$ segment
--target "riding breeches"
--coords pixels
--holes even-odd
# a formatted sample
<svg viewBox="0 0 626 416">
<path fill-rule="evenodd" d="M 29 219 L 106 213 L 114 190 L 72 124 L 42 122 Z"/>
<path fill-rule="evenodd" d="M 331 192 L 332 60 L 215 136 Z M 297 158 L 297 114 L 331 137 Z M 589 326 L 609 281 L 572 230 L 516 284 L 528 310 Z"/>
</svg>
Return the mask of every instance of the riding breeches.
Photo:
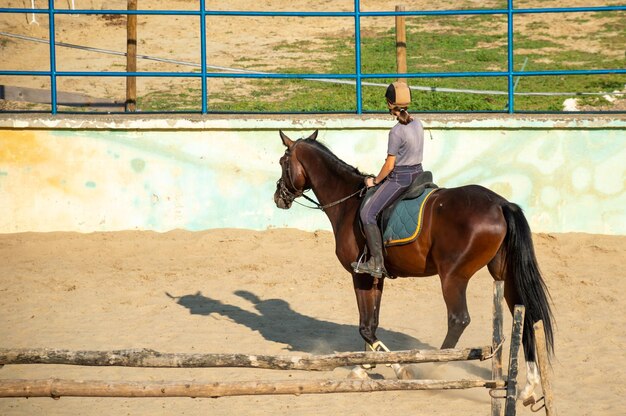
<svg viewBox="0 0 626 416">
<path fill-rule="evenodd" d="M 377 224 L 377 217 L 383 210 L 397 199 L 413 182 L 422 171 L 422 164 L 408 166 L 396 166 L 393 170 L 387 177 L 385 181 L 380 184 L 372 197 L 365 202 L 360 212 L 361 221 L 363 225 Z"/>
</svg>

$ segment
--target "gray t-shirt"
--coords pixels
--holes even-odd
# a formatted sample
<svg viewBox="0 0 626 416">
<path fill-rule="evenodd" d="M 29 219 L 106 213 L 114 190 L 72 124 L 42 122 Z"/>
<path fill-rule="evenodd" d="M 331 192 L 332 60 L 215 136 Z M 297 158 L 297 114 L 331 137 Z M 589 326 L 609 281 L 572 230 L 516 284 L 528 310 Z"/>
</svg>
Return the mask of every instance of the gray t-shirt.
<svg viewBox="0 0 626 416">
<path fill-rule="evenodd" d="M 389 131 L 388 148 L 387 154 L 396 156 L 395 166 L 407 166 L 420 164 L 423 159 L 423 153 L 424 135 L 422 123 L 415 118 L 413 121 L 405 125 L 398 123 Z"/>
</svg>

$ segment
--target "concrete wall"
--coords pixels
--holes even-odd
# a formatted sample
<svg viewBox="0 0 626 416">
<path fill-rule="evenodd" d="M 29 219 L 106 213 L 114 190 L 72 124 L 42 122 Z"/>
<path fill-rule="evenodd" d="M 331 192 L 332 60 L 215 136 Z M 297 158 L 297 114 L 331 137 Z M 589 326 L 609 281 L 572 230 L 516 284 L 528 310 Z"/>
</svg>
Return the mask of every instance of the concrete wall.
<svg viewBox="0 0 626 416">
<path fill-rule="evenodd" d="M 31 231 L 107 231 L 136 229 L 162 231 L 178 228 L 193 230 L 221 227 L 264 229 L 268 227 L 293 227 L 309 230 L 331 228 L 324 213 L 296 206 L 287 211 L 276 209 L 272 198 L 280 171 L 278 160 L 284 151 L 277 131 L 282 128 L 292 139 L 307 136 L 315 129 L 320 129 L 320 138 L 342 159 L 366 172 L 377 173 L 385 155 L 387 130 L 395 123 L 390 117 L 316 117 L 308 116 L 236 118 L 189 117 L 173 119 L 149 117 L 42 116 L 4 115 L 0 117 L 0 233 Z M 535 232 L 581 232 L 626 235 L 626 120 L 625 116 L 489 117 L 440 115 L 422 117 L 427 129 L 424 168 L 433 171 L 437 184 L 446 188 L 473 183 L 482 184 L 523 207 Z"/>
</svg>

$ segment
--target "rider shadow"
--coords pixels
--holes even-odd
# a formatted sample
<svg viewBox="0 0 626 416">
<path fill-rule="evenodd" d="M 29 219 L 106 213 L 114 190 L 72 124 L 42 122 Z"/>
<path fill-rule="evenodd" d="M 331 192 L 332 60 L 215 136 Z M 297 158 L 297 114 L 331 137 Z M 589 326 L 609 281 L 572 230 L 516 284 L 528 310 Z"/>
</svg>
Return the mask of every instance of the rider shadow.
<svg viewBox="0 0 626 416">
<path fill-rule="evenodd" d="M 338 351 L 354 351 L 356 345 L 363 345 L 356 326 L 343 324 L 317 319 L 300 313 L 291 308 L 288 302 L 280 299 L 271 299 L 263 300 L 253 293 L 245 290 L 239 290 L 233 293 L 253 304 L 258 313 L 250 312 L 234 305 L 230 305 L 204 295 L 199 292 L 195 294 L 176 297 L 166 294 L 180 305 L 188 309 L 191 314 L 208 316 L 212 314 L 218 314 L 259 333 L 265 340 L 286 344 L 288 350 L 320 354 L 328 354 Z M 433 347 L 403 333 L 379 328 L 377 334 L 389 347 L 395 350 L 422 349 L 432 349 Z"/>
</svg>

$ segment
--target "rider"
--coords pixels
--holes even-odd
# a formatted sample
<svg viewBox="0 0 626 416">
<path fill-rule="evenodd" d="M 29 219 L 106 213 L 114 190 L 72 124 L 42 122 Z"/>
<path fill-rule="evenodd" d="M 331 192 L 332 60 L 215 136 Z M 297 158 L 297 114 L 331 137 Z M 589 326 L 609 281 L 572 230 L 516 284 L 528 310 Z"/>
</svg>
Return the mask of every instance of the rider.
<svg viewBox="0 0 626 416">
<path fill-rule="evenodd" d="M 360 215 L 371 256 L 369 260 L 363 263 L 353 262 L 352 266 L 356 273 L 366 273 L 378 278 L 386 274 L 383 255 L 382 236 L 377 224 L 377 217 L 383 210 L 397 199 L 422 171 L 423 148 L 424 136 L 422 123 L 410 115 L 407 110 L 411 100 L 411 92 L 406 83 L 397 81 L 389 85 L 385 95 L 390 114 L 396 117 L 398 123 L 389 131 L 387 155 L 385 162 L 376 177 L 370 176 L 365 178 L 365 184 L 368 188 L 378 186 L 374 193 L 361 208 Z"/>
</svg>

